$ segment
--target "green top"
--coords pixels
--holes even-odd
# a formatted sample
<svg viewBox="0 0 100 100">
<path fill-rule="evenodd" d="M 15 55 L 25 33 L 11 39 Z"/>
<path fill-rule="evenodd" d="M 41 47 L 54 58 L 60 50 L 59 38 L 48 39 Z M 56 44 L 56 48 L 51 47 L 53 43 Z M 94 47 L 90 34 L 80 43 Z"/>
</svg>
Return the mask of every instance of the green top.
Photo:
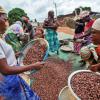
<svg viewBox="0 0 100 100">
<path fill-rule="evenodd" d="M 22 45 L 18 39 L 17 35 L 12 32 L 8 32 L 5 36 L 5 41 L 12 46 L 13 50 L 16 52 L 20 51 L 22 47 Z"/>
</svg>

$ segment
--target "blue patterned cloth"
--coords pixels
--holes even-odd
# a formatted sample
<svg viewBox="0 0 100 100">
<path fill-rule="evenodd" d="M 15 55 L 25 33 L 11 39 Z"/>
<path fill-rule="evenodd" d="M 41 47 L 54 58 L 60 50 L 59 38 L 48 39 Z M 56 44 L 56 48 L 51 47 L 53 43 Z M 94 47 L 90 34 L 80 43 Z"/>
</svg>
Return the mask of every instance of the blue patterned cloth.
<svg viewBox="0 0 100 100">
<path fill-rule="evenodd" d="M 27 84 L 20 76 L 16 75 L 10 75 L 4 76 L 0 74 L 0 96 L 4 97 L 4 100 L 40 100 L 40 98 L 36 93 L 31 90 L 31 89 Z"/>
<path fill-rule="evenodd" d="M 60 45 L 59 42 L 57 35 L 57 32 L 55 30 L 51 29 L 46 29 L 46 32 L 45 37 L 49 44 L 49 51 L 52 52 L 58 51 Z"/>
</svg>

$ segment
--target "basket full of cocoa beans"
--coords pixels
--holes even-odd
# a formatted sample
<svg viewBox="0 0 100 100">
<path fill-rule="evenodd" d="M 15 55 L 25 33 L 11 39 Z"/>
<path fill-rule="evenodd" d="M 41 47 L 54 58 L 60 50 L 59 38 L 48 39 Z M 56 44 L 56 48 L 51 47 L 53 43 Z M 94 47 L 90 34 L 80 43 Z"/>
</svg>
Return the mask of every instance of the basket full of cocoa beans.
<svg viewBox="0 0 100 100">
<path fill-rule="evenodd" d="M 20 55 L 18 59 L 18 63 L 21 65 L 27 65 L 35 63 L 41 61 L 45 60 L 47 58 L 49 46 L 47 41 L 46 40 L 41 38 L 37 38 L 37 39 L 32 40 L 27 44 L 25 46 L 22 50 L 22 55 Z"/>
</svg>

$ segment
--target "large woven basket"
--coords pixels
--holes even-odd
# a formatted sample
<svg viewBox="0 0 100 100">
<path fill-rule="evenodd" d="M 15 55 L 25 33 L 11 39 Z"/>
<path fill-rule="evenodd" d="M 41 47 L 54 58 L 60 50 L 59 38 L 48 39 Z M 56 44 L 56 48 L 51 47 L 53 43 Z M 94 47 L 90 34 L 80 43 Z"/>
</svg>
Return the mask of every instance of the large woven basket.
<svg viewBox="0 0 100 100">
<path fill-rule="evenodd" d="M 35 39 L 31 41 L 27 44 L 25 46 L 22 50 L 21 53 L 22 51 L 22 55 L 19 56 L 18 60 L 18 64 L 23 66 L 24 64 L 23 65 L 23 60 L 26 55 L 26 54 L 31 47 L 34 46 L 35 42 L 38 41 L 39 41 L 40 44 L 45 44 L 46 48 L 46 52 L 44 52 L 43 61 L 47 59 L 48 55 L 49 47 L 48 43 L 45 39 L 39 38 L 37 39 Z M 37 72 L 37 70 L 33 69 L 35 70 L 24 72 L 25 73 L 21 75 L 22 78 L 30 85 L 31 85 L 31 81 L 29 76 L 26 74 L 31 74 Z M 32 55 L 34 55 L 33 53 Z M 38 49 L 38 46 L 37 47 Z"/>
<path fill-rule="evenodd" d="M 44 44 L 46 48 L 46 52 L 45 50 L 43 57 L 43 61 L 47 58 L 49 49 L 49 47 L 48 43 L 45 39 L 41 38 L 37 38 L 37 39 L 32 40 L 27 44 L 25 46 L 22 50 L 21 52 L 23 53 L 19 56 L 18 61 L 18 63 L 21 65 L 25 65 L 23 63 L 23 59 L 24 59 L 27 53 L 32 46 L 34 46 L 35 42 L 38 41 L 39 41 L 39 42 L 42 46 Z M 33 53 L 32 55 L 34 55 Z M 38 46 L 37 47 L 38 49 Z"/>
</svg>

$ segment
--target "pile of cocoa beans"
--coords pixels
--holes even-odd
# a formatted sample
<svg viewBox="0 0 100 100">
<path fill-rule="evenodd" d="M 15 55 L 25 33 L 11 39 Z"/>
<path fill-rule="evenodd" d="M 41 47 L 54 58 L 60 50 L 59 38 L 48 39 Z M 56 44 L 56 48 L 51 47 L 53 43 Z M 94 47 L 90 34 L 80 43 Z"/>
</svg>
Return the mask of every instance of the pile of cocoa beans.
<svg viewBox="0 0 100 100">
<path fill-rule="evenodd" d="M 100 75 L 95 74 L 97 73 L 89 72 L 80 72 L 76 74 L 72 77 L 71 82 L 71 86 L 75 94 L 82 100 L 100 100 Z"/>
<path fill-rule="evenodd" d="M 32 75 L 31 74 L 31 79 L 33 78 L 35 80 L 32 85 L 32 89 L 41 97 L 41 100 L 58 100 L 58 96 L 62 88 L 67 85 L 67 79 L 70 73 L 72 66 L 71 62 L 69 61 L 65 61 L 58 58 L 49 58 L 46 62 L 45 66 L 39 71 L 36 73 Z"/>
<path fill-rule="evenodd" d="M 38 61 L 42 61 L 45 54 L 46 50 L 47 47 L 45 43 L 43 44 L 40 43 L 40 41 L 35 41 L 33 45 L 32 44 L 31 48 L 29 48 L 23 60 L 23 64 L 26 65 L 27 65 L 38 62 Z"/>
</svg>

